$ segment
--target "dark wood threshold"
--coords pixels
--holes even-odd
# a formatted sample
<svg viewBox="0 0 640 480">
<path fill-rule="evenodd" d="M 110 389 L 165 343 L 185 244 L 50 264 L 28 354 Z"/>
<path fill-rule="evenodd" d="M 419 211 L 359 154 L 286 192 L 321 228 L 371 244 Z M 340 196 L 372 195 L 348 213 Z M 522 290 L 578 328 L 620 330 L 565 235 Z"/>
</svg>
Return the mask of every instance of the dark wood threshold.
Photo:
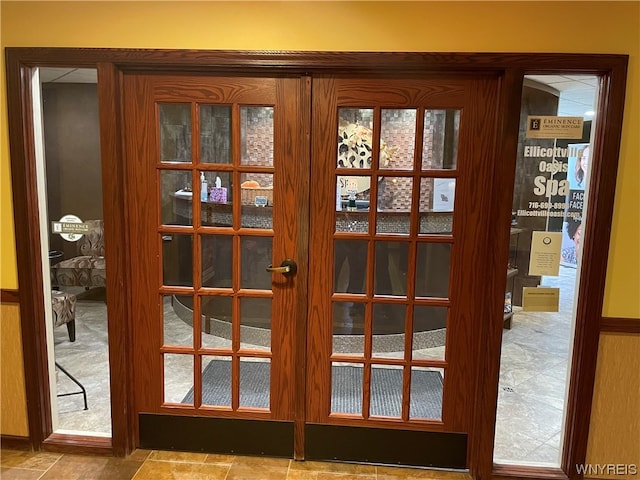
<svg viewBox="0 0 640 480">
<path fill-rule="evenodd" d="M 52 452 L 61 453 L 100 455 L 113 456 L 112 441 L 110 437 L 100 437 L 84 435 L 71 435 L 52 433 L 43 443 L 43 450 Z"/>
<path fill-rule="evenodd" d="M 12 435 L 6 435 L 2 434 L 4 435 L 0 435 L 0 444 L 2 448 L 6 448 L 18 450 L 32 450 L 32 446 L 29 437 L 18 436 Z"/>
<path fill-rule="evenodd" d="M 0 303 L 12 303 L 19 304 L 19 294 L 18 290 L 8 289 L 0 289 Z"/>
<path fill-rule="evenodd" d="M 601 317 L 600 326 L 600 333 L 617 333 L 640 334 L 640 318 L 623 318 Z"/>
<path fill-rule="evenodd" d="M 555 480 L 568 480 L 568 477 L 560 467 L 545 467 L 514 465 L 510 465 L 494 464 L 492 479 L 495 480 L 546 480 L 550 479 Z"/>
</svg>

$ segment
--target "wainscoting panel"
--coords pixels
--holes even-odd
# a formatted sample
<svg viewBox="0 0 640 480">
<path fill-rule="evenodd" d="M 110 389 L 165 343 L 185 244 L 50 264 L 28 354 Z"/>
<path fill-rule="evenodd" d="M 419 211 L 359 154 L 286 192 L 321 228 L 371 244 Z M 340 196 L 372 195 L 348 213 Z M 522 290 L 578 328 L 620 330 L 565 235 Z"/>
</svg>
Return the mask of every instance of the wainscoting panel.
<svg viewBox="0 0 640 480">
<path fill-rule="evenodd" d="M 5 303 L 8 297 L 5 290 L 3 290 L 0 308 L 1 329 L 0 342 L 0 361 L 1 381 L 0 416 L 1 434 L 26 438 L 29 434 L 27 415 L 24 368 L 21 336 L 19 304 L 15 303 Z"/>
</svg>

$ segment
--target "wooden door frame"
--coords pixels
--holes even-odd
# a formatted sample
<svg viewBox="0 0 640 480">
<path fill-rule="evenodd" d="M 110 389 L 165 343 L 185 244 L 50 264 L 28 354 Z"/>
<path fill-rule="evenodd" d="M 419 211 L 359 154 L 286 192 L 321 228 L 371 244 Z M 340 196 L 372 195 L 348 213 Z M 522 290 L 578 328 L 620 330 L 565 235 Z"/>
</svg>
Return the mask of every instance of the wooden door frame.
<svg viewBox="0 0 640 480">
<path fill-rule="evenodd" d="M 5 52 L 9 135 L 15 227 L 22 336 L 30 441 L 33 448 L 88 450 L 124 455 L 134 449 L 130 329 L 130 299 L 117 293 L 128 290 L 131 280 L 127 264 L 128 239 L 125 229 L 112 227 L 126 224 L 122 132 L 121 77 L 123 71 L 167 71 L 223 73 L 304 73 L 329 72 L 343 74 L 441 72 L 493 72 L 501 76 L 501 83 L 494 183 L 506 187 L 494 190 L 492 203 L 495 219 L 491 233 L 495 239 L 490 261 L 497 267 L 488 273 L 490 307 L 502 311 L 509 236 L 522 87 L 524 74 L 585 74 L 601 76 L 601 93 L 594 139 L 591 184 L 592 198 L 587 208 L 587 229 L 591 234 L 585 239 L 581 274 L 567 411 L 564 450 L 560 469 L 502 467 L 494 472 L 492 456 L 495 425 L 503 316 L 494 318 L 480 341 L 487 349 L 479 365 L 478 398 L 474 426 L 476 434 L 470 446 L 470 469 L 475 478 L 489 478 L 497 474 L 523 474 L 562 478 L 581 478 L 572 465 L 585 463 L 601 320 L 622 127 L 628 56 L 611 54 L 425 53 L 272 52 L 8 47 Z M 110 187 L 104 190 L 105 241 L 107 252 L 109 323 L 113 435 L 111 443 L 83 437 L 52 436 L 44 323 L 43 287 L 35 169 L 36 165 L 32 119 L 30 74 L 32 67 L 74 67 L 97 68 L 103 183 Z M 306 306 L 297 305 L 297 312 L 306 311 Z"/>
</svg>

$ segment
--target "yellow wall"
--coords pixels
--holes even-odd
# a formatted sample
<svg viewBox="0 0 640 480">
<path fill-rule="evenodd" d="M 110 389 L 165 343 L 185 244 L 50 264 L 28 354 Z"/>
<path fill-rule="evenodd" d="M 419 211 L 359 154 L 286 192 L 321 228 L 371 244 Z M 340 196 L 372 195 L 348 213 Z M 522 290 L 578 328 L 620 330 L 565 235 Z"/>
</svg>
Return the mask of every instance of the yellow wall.
<svg viewBox="0 0 640 480">
<path fill-rule="evenodd" d="M 638 214 L 640 183 L 639 145 L 640 113 L 638 57 L 640 50 L 640 3 L 636 2 L 273 2 L 20 2 L 2 1 L 2 46 L 136 47 L 153 48 L 397 51 L 478 51 L 620 53 L 630 55 L 626 112 L 605 300 L 604 315 L 614 317 L 640 317 L 640 218 Z M 2 158 L 1 162 L 2 190 L 0 218 L 4 227 L 12 225 L 8 189 L 8 157 L 6 143 L 6 111 L 2 107 Z M 2 267 L 1 288 L 13 288 L 16 284 L 12 228 L 2 228 Z M 6 93 L 3 82 L 0 98 Z"/>
<path fill-rule="evenodd" d="M 349 2 L 5 2 L 1 4 L 2 46 L 38 46 L 288 50 L 414 51 L 618 53 L 630 55 L 625 117 L 603 314 L 612 317 L 640 317 L 640 162 L 640 78 L 639 65 L 640 43 L 640 2 L 632 2 Z M 0 288 L 13 288 L 17 286 L 10 200 L 4 77 L 0 85 L 1 184 L 0 209 L 2 270 Z M 640 337 L 613 337 L 606 340 L 605 354 L 599 361 L 598 385 L 604 385 L 604 377 L 612 374 L 619 379 L 617 347 L 631 343 L 633 348 L 640 351 Z M 598 435 L 606 438 L 608 426 L 594 417 Z M 632 424 L 640 418 L 640 409 L 625 411 Z M 590 455 L 599 458 L 598 443 L 591 441 Z M 596 401 L 611 395 L 601 389 L 596 394 Z"/>
</svg>

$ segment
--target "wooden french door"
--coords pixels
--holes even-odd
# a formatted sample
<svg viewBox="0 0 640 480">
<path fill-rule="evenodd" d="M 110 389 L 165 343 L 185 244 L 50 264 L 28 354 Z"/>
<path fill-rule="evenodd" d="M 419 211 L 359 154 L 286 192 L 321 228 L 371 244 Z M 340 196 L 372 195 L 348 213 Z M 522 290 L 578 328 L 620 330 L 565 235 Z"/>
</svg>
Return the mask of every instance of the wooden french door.
<svg viewBox="0 0 640 480">
<path fill-rule="evenodd" d="M 485 261 L 490 221 L 490 198 L 498 83 L 493 77 L 454 77 L 430 79 L 361 79 L 330 77 L 313 79 L 312 136 L 311 245 L 308 336 L 305 448 L 308 457 L 464 468 L 467 464 L 476 395 L 480 330 L 488 326 L 483 277 L 490 267 Z"/>
<path fill-rule="evenodd" d="M 297 352 L 295 346 L 300 318 L 296 311 L 299 295 L 306 283 L 306 265 L 306 227 L 304 223 L 308 206 L 308 153 L 303 122 L 308 116 L 301 103 L 306 82 L 300 78 L 266 78 L 142 75 L 124 75 L 124 106 L 133 290 L 132 343 L 135 361 L 132 367 L 139 443 L 140 447 L 292 455 L 296 381 L 294 373 Z"/>
<path fill-rule="evenodd" d="M 431 78 L 296 78 L 124 75 L 124 94 L 133 290 L 132 345 L 136 360 L 133 370 L 140 447 L 248 453 L 465 468 L 468 464 L 480 354 L 479 333 L 489 317 L 484 276 L 490 267 L 484 253 L 489 246 L 490 204 L 498 86 L 494 76 L 458 76 Z"/>
</svg>

